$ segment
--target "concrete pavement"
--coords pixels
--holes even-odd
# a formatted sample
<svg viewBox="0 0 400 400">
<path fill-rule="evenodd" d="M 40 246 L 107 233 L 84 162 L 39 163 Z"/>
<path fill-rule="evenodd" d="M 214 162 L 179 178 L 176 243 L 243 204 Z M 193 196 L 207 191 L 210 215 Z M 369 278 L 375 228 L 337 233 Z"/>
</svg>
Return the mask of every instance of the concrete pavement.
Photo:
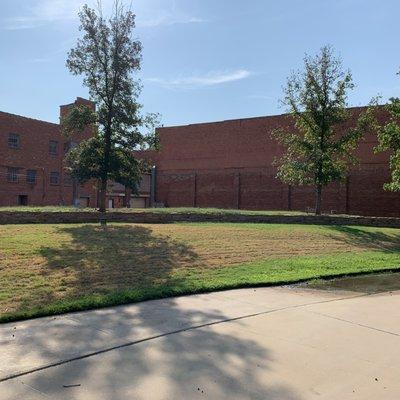
<svg viewBox="0 0 400 400">
<path fill-rule="evenodd" d="M 228 399 L 372 399 L 400 399 L 400 291 L 369 295 L 354 292 L 328 291 L 281 287 L 236 290 L 146 302 L 137 304 L 8 324 L 0 325 L 0 399 L 97 399 Z"/>
</svg>

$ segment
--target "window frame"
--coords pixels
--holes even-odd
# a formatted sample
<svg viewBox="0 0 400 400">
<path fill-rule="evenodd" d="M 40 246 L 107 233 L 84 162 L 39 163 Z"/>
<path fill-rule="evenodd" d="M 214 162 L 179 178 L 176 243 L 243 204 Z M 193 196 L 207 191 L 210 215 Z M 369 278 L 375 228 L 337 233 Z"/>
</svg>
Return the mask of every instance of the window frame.
<svg viewBox="0 0 400 400">
<path fill-rule="evenodd" d="M 18 174 L 19 176 L 19 170 L 21 170 L 17 167 L 7 167 L 7 182 L 10 183 L 18 183 L 19 181 Z M 10 179 L 10 177 L 15 177 L 15 179 Z"/>
<path fill-rule="evenodd" d="M 57 156 L 59 153 L 59 141 L 55 140 L 49 140 L 49 154 L 55 156 Z"/>
<path fill-rule="evenodd" d="M 8 141 L 7 139 L 8 144 L 8 148 L 13 149 L 20 149 L 21 145 L 21 142 L 20 135 L 16 133 L 10 132 L 8 136 Z"/>
<path fill-rule="evenodd" d="M 51 171 L 50 174 L 50 185 L 53 186 L 59 186 L 60 184 L 60 173 L 57 171 Z M 57 179 L 57 181 L 56 184 L 53 180 L 53 179 L 56 175 Z"/>
<path fill-rule="evenodd" d="M 26 182 L 31 185 L 35 185 L 37 182 L 37 170 L 35 169 L 28 169 L 26 175 Z M 30 173 L 33 173 L 34 179 L 33 181 L 29 179 L 30 177 Z"/>
</svg>

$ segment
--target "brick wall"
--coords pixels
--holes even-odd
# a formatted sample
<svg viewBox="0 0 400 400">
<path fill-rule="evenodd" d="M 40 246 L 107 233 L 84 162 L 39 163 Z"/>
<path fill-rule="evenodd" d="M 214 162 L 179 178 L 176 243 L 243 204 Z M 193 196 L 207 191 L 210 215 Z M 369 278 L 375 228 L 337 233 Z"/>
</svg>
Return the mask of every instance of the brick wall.
<svg viewBox="0 0 400 400">
<path fill-rule="evenodd" d="M 59 125 L 11 114 L 0 112 L 0 206 L 10 206 L 17 205 L 21 196 L 25 196 L 29 205 L 71 205 L 73 201 L 73 187 L 63 167 L 64 150 L 69 140 L 61 134 Z M 78 197 L 87 197 L 91 206 L 96 206 L 96 192 L 93 183 L 88 183 L 78 187 Z M 93 103 L 78 97 L 75 103 L 59 107 L 61 115 L 65 113 L 75 104 L 84 104 L 94 107 Z M 19 148 L 10 148 L 8 140 L 11 133 L 18 135 L 19 141 Z M 78 142 L 91 136 L 92 132 L 88 129 L 83 132 L 74 136 L 73 140 Z M 9 168 L 17 168 L 17 179 L 14 183 L 9 181 Z M 32 183 L 27 182 L 28 169 L 36 171 L 36 181 Z M 56 154 L 51 154 L 49 147 L 50 140 L 57 143 Z M 59 183 L 51 182 L 51 173 L 59 173 Z"/>
<path fill-rule="evenodd" d="M 152 153 L 151 158 L 157 167 L 157 180 L 156 201 L 164 203 L 169 207 L 190 206 L 252 209 L 291 210 L 303 210 L 314 207 L 314 193 L 312 188 L 299 186 L 289 187 L 276 179 L 276 169 L 272 166 L 274 158 L 280 156 L 283 150 L 271 136 L 271 132 L 278 127 L 293 127 L 293 120 L 287 115 L 274 116 L 161 128 L 159 130 L 161 149 L 157 154 Z M 400 194 L 384 191 L 382 185 L 389 179 L 388 154 L 374 154 L 373 149 L 376 144 L 376 136 L 367 133 L 354 153 L 360 160 L 360 164 L 351 167 L 348 178 L 345 182 L 331 184 L 323 191 L 323 211 L 329 212 L 384 216 L 400 216 Z M 349 120 L 337 129 L 344 130 L 353 126 L 363 108 L 352 108 Z M 382 123 L 387 117 L 384 111 L 380 110 L 377 116 Z"/>
<path fill-rule="evenodd" d="M 159 152 L 138 153 L 138 156 L 149 158 L 157 167 L 156 201 L 171 207 L 181 206 L 284 210 L 303 210 L 314 206 L 314 193 L 310 187 L 288 187 L 276 179 L 276 169 L 272 165 L 274 158 L 282 154 L 283 150 L 271 136 L 272 130 L 281 127 L 293 127 L 293 120 L 286 115 L 280 115 L 164 128 L 159 129 L 161 148 Z M 61 134 L 59 125 L 6 113 L 0 112 L 0 206 L 17 205 L 19 196 L 27 196 L 29 205 L 44 205 L 73 204 L 73 190 L 63 169 L 64 145 L 69 141 Z M 354 153 L 360 160 L 360 164 L 352 167 L 346 181 L 328 186 L 323 192 L 323 211 L 329 212 L 384 216 L 400 216 L 400 194 L 383 191 L 382 186 L 389 179 L 388 154 L 374 154 L 373 149 L 376 144 L 376 136 L 367 133 Z M 79 196 L 88 197 L 90 206 L 96 206 L 97 198 L 93 182 L 78 188 Z M 11 132 L 19 135 L 20 147 L 16 149 L 8 147 L 8 137 Z M 352 116 L 340 129 L 352 127 L 362 108 L 352 108 Z M 79 98 L 74 103 L 60 107 L 60 114 L 64 115 L 74 104 L 92 105 L 86 100 Z M 8 182 L 8 168 L 18 168 L 18 182 Z M 36 182 L 30 185 L 25 178 L 29 169 L 36 170 Z M 51 140 L 58 142 L 58 153 L 54 155 L 49 154 L 49 144 Z M 50 178 L 51 172 L 60 173 L 60 184 L 51 184 Z M 92 135 L 89 129 L 81 134 L 74 136 L 73 141 L 79 141 Z M 123 206 L 123 200 L 118 197 L 116 206 Z M 381 122 L 387 117 L 383 111 L 379 115 Z"/>
</svg>

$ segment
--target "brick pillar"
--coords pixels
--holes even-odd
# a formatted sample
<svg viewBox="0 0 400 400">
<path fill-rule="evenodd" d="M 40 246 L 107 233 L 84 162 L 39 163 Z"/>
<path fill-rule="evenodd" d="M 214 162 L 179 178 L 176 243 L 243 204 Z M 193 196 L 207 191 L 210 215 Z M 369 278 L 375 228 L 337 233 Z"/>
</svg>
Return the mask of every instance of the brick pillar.
<svg viewBox="0 0 400 400">
<path fill-rule="evenodd" d="M 350 204 L 349 205 L 350 189 L 350 178 L 349 174 L 346 178 L 345 187 L 346 192 L 345 205 L 345 213 L 348 214 L 349 214 Z"/>
<path fill-rule="evenodd" d="M 288 185 L 288 206 L 287 206 L 289 211 L 293 210 L 292 209 L 292 186 L 290 185 Z"/>
<path fill-rule="evenodd" d="M 157 176 L 157 170 L 155 165 L 154 165 L 151 170 L 151 174 L 150 191 L 150 207 L 154 207 L 157 200 L 156 198 L 156 194 Z"/>
<path fill-rule="evenodd" d="M 193 207 L 197 207 L 197 174 L 198 173 L 194 172 L 193 177 Z"/>
<path fill-rule="evenodd" d="M 233 204 L 234 208 L 239 209 L 240 209 L 241 186 L 240 177 L 241 179 L 240 172 L 236 172 L 234 175 L 234 195 Z"/>
</svg>

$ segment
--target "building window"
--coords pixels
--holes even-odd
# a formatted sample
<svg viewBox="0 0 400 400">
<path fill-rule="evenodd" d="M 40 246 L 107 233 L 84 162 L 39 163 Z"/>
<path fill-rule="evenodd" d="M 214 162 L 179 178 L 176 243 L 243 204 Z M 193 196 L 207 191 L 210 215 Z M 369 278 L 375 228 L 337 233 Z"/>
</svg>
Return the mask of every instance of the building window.
<svg viewBox="0 0 400 400">
<path fill-rule="evenodd" d="M 58 153 L 58 141 L 50 140 L 49 143 L 49 153 L 53 155 L 57 155 Z"/>
<path fill-rule="evenodd" d="M 21 206 L 27 206 L 28 204 L 28 196 L 26 195 L 19 195 L 18 198 L 18 205 Z"/>
<path fill-rule="evenodd" d="M 18 182 L 18 168 L 13 167 L 9 167 L 7 170 L 7 181 L 10 182 L 14 183 Z"/>
<path fill-rule="evenodd" d="M 32 184 L 36 184 L 36 170 L 27 170 L 27 172 L 26 179 L 27 183 Z"/>
<path fill-rule="evenodd" d="M 50 184 L 53 185 L 59 185 L 60 181 L 60 176 L 59 172 L 51 172 L 50 175 Z"/>
<path fill-rule="evenodd" d="M 11 148 L 16 149 L 20 148 L 20 138 L 19 134 L 11 133 L 10 132 L 8 139 L 8 147 Z"/>
</svg>

